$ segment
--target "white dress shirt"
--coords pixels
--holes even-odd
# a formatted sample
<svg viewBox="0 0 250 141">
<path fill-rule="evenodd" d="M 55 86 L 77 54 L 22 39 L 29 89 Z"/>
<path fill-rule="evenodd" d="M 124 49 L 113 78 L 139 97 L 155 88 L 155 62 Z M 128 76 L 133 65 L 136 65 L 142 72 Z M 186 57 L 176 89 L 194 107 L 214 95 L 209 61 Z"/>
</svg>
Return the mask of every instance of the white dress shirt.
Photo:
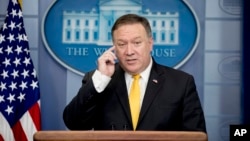
<svg viewBox="0 0 250 141">
<path fill-rule="evenodd" d="M 112 78 L 105 75 L 101 74 L 101 72 L 97 70 L 96 70 L 93 75 L 92 78 L 94 86 L 97 92 L 101 93 L 106 87 L 110 81 L 111 79 Z M 140 105 L 142 105 L 142 103 L 145 93 L 149 77 L 152 66 L 152 59 L 151 57 L 150 63 L 146 69 L 141 73 L 140 74 L 141 78 L 140 79 L 139 85 L 140 83 L 140 91 L 141 95 L 140 100 Z M 131 75 L 126 72 L 125 75 L 125 79 L 127 88 L 128 96 L 129 94 L 132 83 L 133 80 L 132 75 Z"/>
</svg>

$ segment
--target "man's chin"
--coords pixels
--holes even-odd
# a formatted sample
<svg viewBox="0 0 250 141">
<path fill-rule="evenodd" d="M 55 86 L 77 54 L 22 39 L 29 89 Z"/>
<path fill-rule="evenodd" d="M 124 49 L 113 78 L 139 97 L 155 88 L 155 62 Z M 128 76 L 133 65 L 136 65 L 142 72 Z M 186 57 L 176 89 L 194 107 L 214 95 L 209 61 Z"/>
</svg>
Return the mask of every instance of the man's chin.
<svg viewBox="0 0 250 141">
<path fill-rule="evenodd" d="M 138 69 L 135 67 L 133 67 L 129 66 L 131 67 L 126 67 L 125 71 L 129 73 L 130 74 L 137 74 L 138 73 Z"/>
</svg>

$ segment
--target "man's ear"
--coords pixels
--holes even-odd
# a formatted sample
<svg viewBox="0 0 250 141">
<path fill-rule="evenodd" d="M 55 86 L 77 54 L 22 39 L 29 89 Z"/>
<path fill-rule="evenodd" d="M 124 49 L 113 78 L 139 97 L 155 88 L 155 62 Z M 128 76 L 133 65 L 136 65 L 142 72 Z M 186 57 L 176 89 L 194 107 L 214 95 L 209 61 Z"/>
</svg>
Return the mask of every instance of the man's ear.
<svg viewBox="0 0 250 141">
<path fill-rule="evenodd" d="M 154 42 L 153 37 L 150 37 L 149 40 L 149 44 L 151 48 L 150 50 L 152 51 L 153 49 L 153 44 Z"/>
</svg>

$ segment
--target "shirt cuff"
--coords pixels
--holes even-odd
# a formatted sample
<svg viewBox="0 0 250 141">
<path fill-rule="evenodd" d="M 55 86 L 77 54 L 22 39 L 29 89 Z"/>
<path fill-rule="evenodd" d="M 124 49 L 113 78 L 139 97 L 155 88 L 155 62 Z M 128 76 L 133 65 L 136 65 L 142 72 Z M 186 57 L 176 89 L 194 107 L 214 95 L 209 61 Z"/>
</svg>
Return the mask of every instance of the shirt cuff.
<svg viewBox="0 0 250 141">
<path fill-rule="evenodd" d="M 110 81 L 111 79 L 112 78 L 105 75 L 101 74 L 101 72 L 97 70 L 96 70 L 93 75 L 92 78 L 93 83 L 95 88 L 98 93 L 101 93 L 106 87 Z"/>
</svg>

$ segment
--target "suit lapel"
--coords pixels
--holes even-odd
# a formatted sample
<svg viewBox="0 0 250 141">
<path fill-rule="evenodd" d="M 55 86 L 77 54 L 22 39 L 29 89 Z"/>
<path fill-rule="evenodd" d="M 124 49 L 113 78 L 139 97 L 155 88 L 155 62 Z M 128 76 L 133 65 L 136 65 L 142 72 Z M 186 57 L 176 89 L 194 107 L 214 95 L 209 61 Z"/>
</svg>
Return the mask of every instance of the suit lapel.
<svg viewBox="0 0 250 141">
<path fill-rule="evenodd" d="M 149 108 L 156 96 L 159 92 L 160 89 L 164 83 L 163 84 L 164 79 L 165 78 L 161 77 L 162 72 L 159 72 L 161 71 L 157 69 L 157 65 L 158 64 L 154 63 L 151 71 L 147 86 L 141 109 L 140 115 L 138 123 L 139 124 L 141 120 Z"/>
<path fill-rule="evenodd" d="M 127 117 L 132 124 L 132 122 L 130 112 L 129 105 L 128 94 L 126 86 L 126 84 L 124 75 L 124 71 L 119 67 L 118 66 L 117 71 L 114 77 L 118 77 L 113 79 L 115 80 L 119 80 L 114 83 L 116 83 L 115 86 L 116 86 L 115 89 L 116 94 L 125 112 Z"/>
</svg>

